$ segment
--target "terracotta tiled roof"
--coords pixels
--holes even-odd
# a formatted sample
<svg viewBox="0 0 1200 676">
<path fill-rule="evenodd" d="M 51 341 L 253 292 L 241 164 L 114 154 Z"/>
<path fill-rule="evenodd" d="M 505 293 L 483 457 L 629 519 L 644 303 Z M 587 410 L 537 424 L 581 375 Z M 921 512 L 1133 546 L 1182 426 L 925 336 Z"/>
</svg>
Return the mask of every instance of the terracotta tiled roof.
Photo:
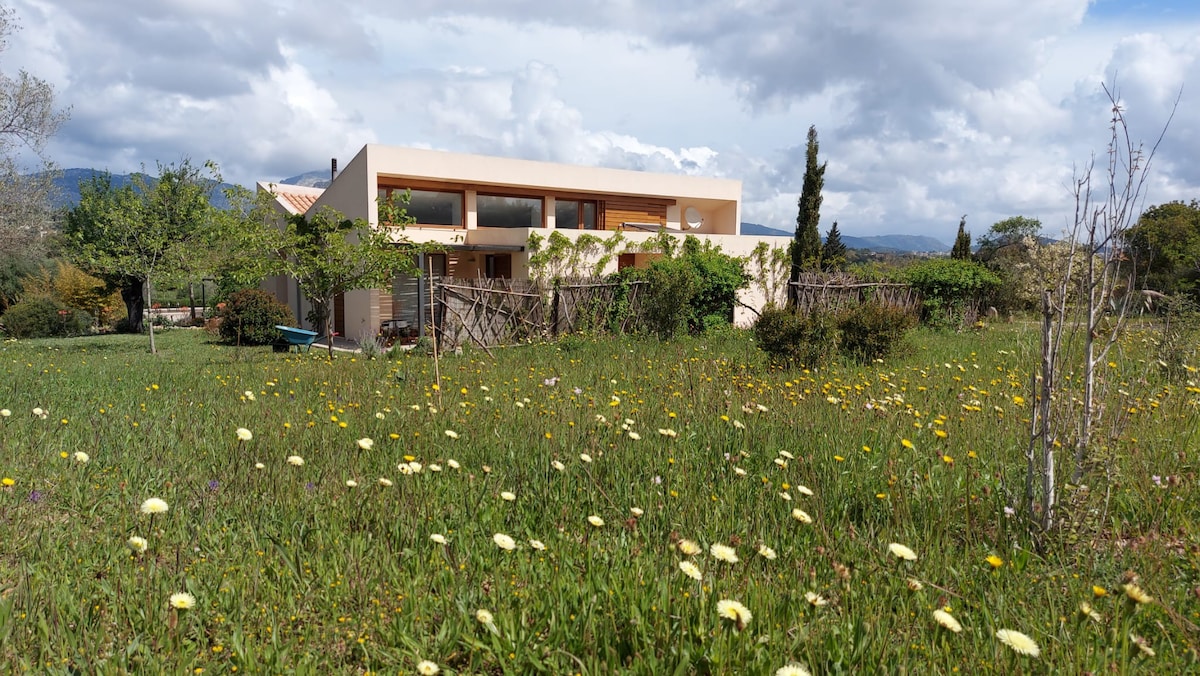
<svg viewBox="0 0 1200 676">
<path fill-rule="evenodd" d="M 319 195 L 301 194 L 281 190 L 277 188 L 277 197 L 290 207 L 290 209 L 296 213 L 306 213 L 310 207 L 314 204 Z"/>
<path fill-rule="evenodd" d="M 277 202 L 289 212 L 295 214 L 307 213 L 324 191 L 323 189 L 285 184 L 271 183 L 273 184 L 261 184 L 263 188 L 267 189 L 274 193 Z"/>
</svg>

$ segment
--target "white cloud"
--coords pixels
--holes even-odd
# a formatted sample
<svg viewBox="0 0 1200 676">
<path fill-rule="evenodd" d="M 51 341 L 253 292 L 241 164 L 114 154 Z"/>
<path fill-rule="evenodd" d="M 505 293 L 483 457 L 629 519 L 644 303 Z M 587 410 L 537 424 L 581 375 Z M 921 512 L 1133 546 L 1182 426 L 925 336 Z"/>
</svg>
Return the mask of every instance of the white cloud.
<svg viewBox="0 0 1200 676">
<path fill-rule="evenodd" d="M 1149 200 L 1190 199 L 1200 194 L 1200 118 L 1183 113 L 1200 82 L 1200 14 L 1092 17 L 1089 0 L 979 0 L 966 7 L 956 0 L 738 0 L 582 0 L 570 4 L 545 0 L 414 0 L 403 5 L 372 0 L 331 5 L 323 0 L 129 0 L 119 13 L 91 0 L 14 0 L 25 30 L 4 55 L 3 68 L 24 67 L 56 84 L 63 103 L 72 105 L 72 120 L 49 149 L 60 164 L 126 170 L 182 157 L 218 160 L 228 176 L 245 183 L 324 167 L 330 156 L 347 157 L 371 141 L 538 159 L 738 178 L 744 182 L 744 219 L 791 230 L 804 167 L 804 133 L 816 124 L 827 171 L 822 228 L 837 220 L 844 233 L 915 232 L 950 240 L 963 212 L 976 235 L 1000 218 L 1024 213 L 1055 229 L 1072 207 L 1067 192 L 1072 166 L 1105 149 L 1108 109 L 1098 83 L 1116 76 L 1135 136 L 1153 140 L 1182 84 L 1185 99 L 1155 166 Z"/>
</svg>

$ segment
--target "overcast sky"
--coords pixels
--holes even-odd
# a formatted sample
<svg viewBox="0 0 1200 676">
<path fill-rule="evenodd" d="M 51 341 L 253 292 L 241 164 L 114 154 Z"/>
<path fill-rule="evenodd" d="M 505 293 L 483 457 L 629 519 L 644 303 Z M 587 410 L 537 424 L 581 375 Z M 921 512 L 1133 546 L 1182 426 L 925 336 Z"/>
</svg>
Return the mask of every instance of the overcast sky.
<svg viewBox="0 0 1200 676">
<path fill-rule="evenodd" d="M 0 58 L 5 73 L 21 67 L 52 83 L 72 117 L 49 146 L 49 157 L 61 167 L 97 167 L 121 173 L 183 158 L 216 160 L 228 180 L 248 185 L 327 167 L 332 156 L 345 163 L 366 143 L 384 143 L 570 163 L 716 176 L 743 180 L 743 220 L 793 229 L 808 126 L 816 125 L 826 172 L 821 231 L 836 220 L 844 234 L 926 233 L 950 243 L 962 214 L 976 237 L 999 219 L 1018 214 L 1041 219 L 1048 234 L 1060 232 L 1075 205 L 1068 191 L 1073 170 L 1105 151 L 1110 109 L 1100 84 L 1116 81 L 1134 138 L 1155 141 L 1182 87 L 1182 101 L 1153 168 L 1148 204 L 1200 197 L 1200 5 L 1194 0 L 638 0 L 113 0 L 8 0 L 23 27 Z"/>
</svg>

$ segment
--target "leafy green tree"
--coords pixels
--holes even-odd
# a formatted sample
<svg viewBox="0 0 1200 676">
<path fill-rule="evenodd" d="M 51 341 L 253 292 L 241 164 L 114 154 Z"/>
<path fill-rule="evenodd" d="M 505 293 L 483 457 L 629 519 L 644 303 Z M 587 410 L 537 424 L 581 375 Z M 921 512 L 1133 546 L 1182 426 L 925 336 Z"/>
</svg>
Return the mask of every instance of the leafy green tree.
<svg viewBox="0 0 1200 676">
<path fill-rule="evenodd" d="M 843 271 L 846 265 L 847 249 L 841 238 L 836 220 L 828 232 L 821 250 L 820 258 L 822 266 L 825 271 Z"/>
<path fill-rule="evenodd" d="M 819 142 L 815 126 L 810 126 L 807 137 L 806 168 L 801 194 L 798 200 L 798 215 L 794 239 L 791 245 L 791 267 L 790 282 L 797 282 L 801 271 L 820 270 L 821 248 L 822 244 L 818 228 L 822 198 L 823 179 L 827 163 L 818 163 Z"/>
<path fill-rule="evenodd" d="M 1124 240 L 1143 285 L 1147 288 L 1169 294 L 1183 291 L 1197 296 L 1200 289 L 1200 202 L 1193 200 L 1189 203 L 1177 201 L 1151 207 L 1144 212 L 1133 227 L 1129 229 Z"/>
<path fill-rule="evenodd" d="M 153 181 L 143 174 L 136 174 L 132 183 L 121 187 L 114 186 L 110 174 L 102 174 L 81 185 L 81 202 L 67 213 L 64 234 L 68 254 L 78 266 L 119 289 L 126 305 L 130 331 L 141 332 L 144 307 L 150 305 L 154 284 L 196 270 L 199 261 L 212 249 L 216 220 L 209 200 L 212 192 L 221 181 L 215 165 L 210 162 L 199 168 L 186 159 L 178 165 L 159 166 L 159 178 Z M 157 353 L 152 324 L 149 332 L 151 353 Z"/>
<path fill-rule="evenodd" d="M 1004 250 L 1010 247 L 1017 247 L 1022 250 L 1030 242 L 1036 243 L 1041 230 L 1041 224 L 1039 220 L 1022 216 L 1015 216 L 1000 221 L 992 225 L 988 232 L 979 241 L 978 255 L 981 260 L 988 261 Z"/>
<path fill-rule="evenodd" d="M 404 211 L 383 205 L 380 210 L 380 221 L 389 225 L 373 229 L 365 220 L 349 220 L 332 208 L 326 207 L 309 216 L 300 214 L 289 217 L 276 250 L 283 271 L 294 279 L 312 306 L 308 318 L 318 333 L 326 334 L 333 304 L 336 297 L 348 291 L 383 287 L 399 272 L 413 274 L 419 272 L 413 261 L 414 248 L 398 232 L 412 220 Z M 329 349 L 332 354 L 332 340 Z"/>
<path fill-rule="evenodd" d="M 957 233 L 950 255 L 951 259 L 956 260 L 971 260 L 971 237 L 969 232 L 965 230 L 965 226 L 966 214 L 961 218 Z"/>
</svg>

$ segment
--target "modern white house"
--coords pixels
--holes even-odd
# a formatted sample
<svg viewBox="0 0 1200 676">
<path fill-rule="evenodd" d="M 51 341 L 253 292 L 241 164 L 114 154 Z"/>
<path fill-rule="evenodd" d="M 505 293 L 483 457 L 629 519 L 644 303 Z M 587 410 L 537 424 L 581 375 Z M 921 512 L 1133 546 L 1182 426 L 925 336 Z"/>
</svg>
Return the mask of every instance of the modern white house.
<svg viewBox="0 0 1200 676">
<path fill-rule="evenodd" d="M 445 252 L 421 255 L 418 264 L 434 276 L 509 278 L 520 279 L 530 277 L 528 242 L 532 233 L 545 237 L 554 231 L 573 239 L 589 233 L 599 237 L 621 235 L 625 244 L 603 272 L 611 272 L 628 265 L 644 265 L 655 256 L 638 250 L 640 245 L 664 232 L 682 238 L 689 234 L 713 242 L 729 255 L 746 256 L 762 241 L 785 247 L 789 237 L 741 237 L 741 181 L 571 165 L 371 144 L 363 147 L 325 189 L 259 182 L 258 190 L 272 192 L 280 214 L 309 214 L 329 206 L 349 218 L 379 225 L 377 199 L 399 192 L 409 192 L 408 213 L 415 221 L 402 233 L 410 242 L 441 244 Z M 333 309 L 333 329 L 350 338 L 376 331 L 387 321 L 417 325 L 424 305 L 419 279 L 398 274 L 390 288 L 349 292 Z M 303 321 L 308 309 L 292 279 L 272 278 L 264 284 Z M 760 308 L 765 300 L 759 291 L 745 290 L 741 299 L 749 307 Z M 741 307 L 735 315 L 736 323 L 749 323 L 754 314 Z"/>
</svg>

